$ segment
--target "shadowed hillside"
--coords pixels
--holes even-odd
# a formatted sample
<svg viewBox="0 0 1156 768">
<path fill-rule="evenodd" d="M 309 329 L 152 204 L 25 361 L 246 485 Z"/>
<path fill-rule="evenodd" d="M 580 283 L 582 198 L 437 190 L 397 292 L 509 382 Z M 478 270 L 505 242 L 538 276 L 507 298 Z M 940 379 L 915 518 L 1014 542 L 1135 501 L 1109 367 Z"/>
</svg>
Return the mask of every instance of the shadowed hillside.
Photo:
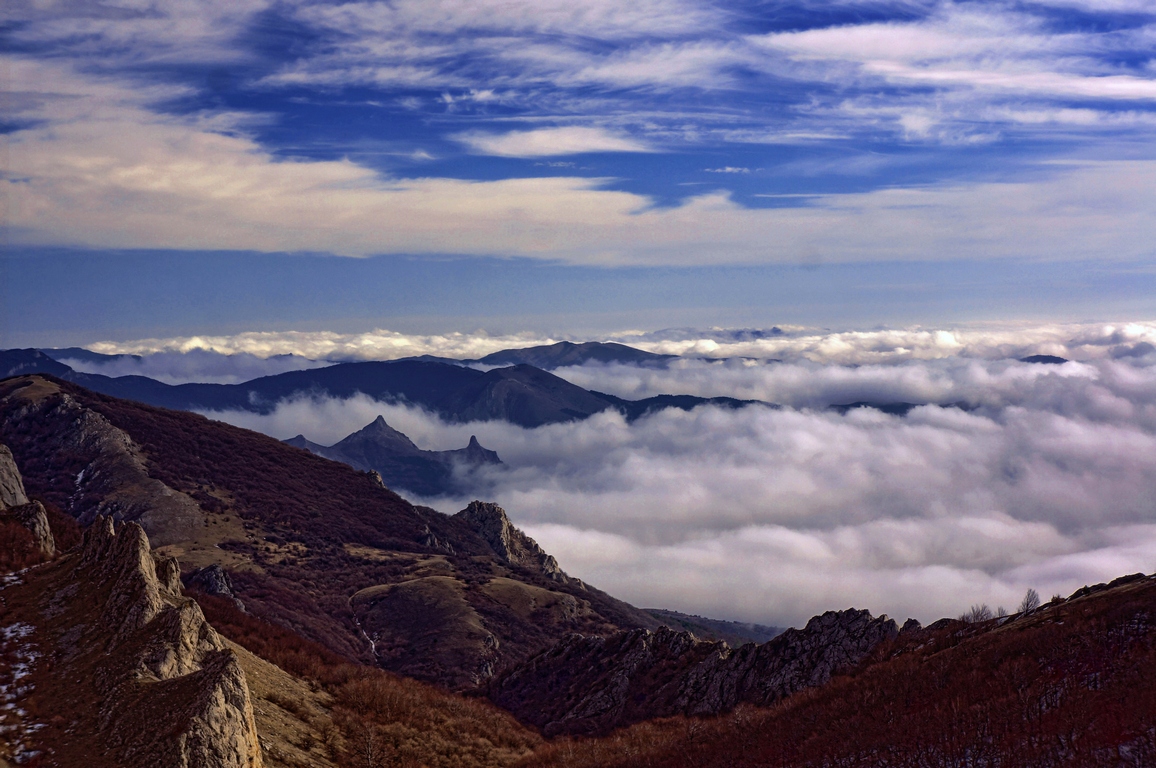
<svg viewBox="0 0 1156 768">
<path fill-rule="evenodd" d="M 0 440 L 10 446 L 30 491 L 87 525 L 98 513 L 140 522 L 163 554 L 176 556 L 188 570 L 219 563 L 229 575 L 238 598 L 254 614 L 297 631 L 341 655 L 451 687 L 475 686 L 501 668 L 574 632 L 599 634 L 634 627 L 657 627 L 656 619 L 583 583 L 559 576 L 539 561 L 520 561 L 496 549 L 487 526 L 509 525 L 503 512 L 492 520 L 449 516 L 414 506 L 383 486 L 375 477 L 260 435 L 184 412 L 169 411 L 100 395 L 58 380 L 33 375 L 0 382 Z"/>
<path fill-rule="evenodd" d="M 924 629 L 908 629 L 877 647 L 858 669 L 767 708 L 741 706 L 729 715 L 709 720 L 680 717 L 649 721 L 596 740 L 558 740 L 523 765 L 581 768 L 600 766 L 658 766 L 708 768 L 855 766 L 991 766 L 995 768 L 1039 768 L 1045 766 L 1156 766 L 1156 577 L 1138 575 L 1074 593 L 1024 615 L 975 623 L 945 620 Z"/>
</svg>

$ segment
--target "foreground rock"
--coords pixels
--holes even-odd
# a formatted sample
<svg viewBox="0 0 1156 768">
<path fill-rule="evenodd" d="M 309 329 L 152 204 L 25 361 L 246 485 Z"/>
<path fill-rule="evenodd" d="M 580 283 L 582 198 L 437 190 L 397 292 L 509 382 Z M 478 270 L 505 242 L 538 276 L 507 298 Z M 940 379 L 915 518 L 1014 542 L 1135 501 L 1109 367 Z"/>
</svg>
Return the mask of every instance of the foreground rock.
<svg viewBox="0 0 1156 768">
<path fill-rule="evenodd" d="M 0 522 L 13 521 L 28 530 L 41 557 L 50 559 L 55 553 L 56 547 L 45 509 L 40 502 L 28 500 L 19 470 L 8 447 L 0 443 Z"/>
<path fill-rule="evenodd" d="M 651 718 L 675 715 L 710 715 L 727 711 L 744 702 L 761 705 L 772 704 L 799 690 L 823 685 L 834 675 L 859 663 L 879 644 L 898 635 L 896 623 L 885 616 L 873 618 L 867 610 L 849 610 L 813 617 L 803 630 L 790 629 L 763 645 L 749 644 L 733 650 L 724 643 L 701 642 L 689 633 L 662 628 L 657 631 L 637 630 L 608 637 L 571 636 L 494 681 L 490 688 L 490 698 L 549 734 L 604 734 L 617 727 Z"/>
<path fill-rule="evenodd" d="M 5 641 L 18 636 L 20 643 L 4 650 L 22 659 L 20 668 L 1 670 L 20 682 L 7 710 L 6 733 L 18 735 L 9 742 L 16 763 L 39 759 L 43 764 L 65 766 L 183 766 L 203 768 L 261 768 L 263 764 L 246 678 L 236 655 L 206 621 L 198 605 L 181 594 L 178 564 L 171 558 L 153 555 L 143 530 L 132 522 L 114 528 L 112 521 L 100 516 L 85 533 L 82 549 L 24 576 L 27 581 L 0 591 L 4 616 Z"/>
</svg>

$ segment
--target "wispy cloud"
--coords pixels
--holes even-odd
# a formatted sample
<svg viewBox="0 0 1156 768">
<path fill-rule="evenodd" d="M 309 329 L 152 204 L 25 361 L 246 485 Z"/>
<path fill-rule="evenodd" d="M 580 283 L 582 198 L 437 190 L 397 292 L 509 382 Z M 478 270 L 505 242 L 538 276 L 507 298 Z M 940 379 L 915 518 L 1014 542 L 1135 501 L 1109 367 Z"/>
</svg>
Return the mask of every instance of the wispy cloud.
<svg viewBox="0 0 1156 768">
<path fill-rule="evenodd" d="M 746 209 L 721 192 L 691 198 L 680 206 L 657 208 L 647 196 L 602 188 L 603 180 L 573 177 L 468 181 L 449 178 L 394 179 L 347 160 L 281 160 L 244 135 L 244 123 L 228 113 L 177 117 L 152 111 L 149 89 L 134 90 L 114 80 L 79 74 L 62 65 L 16 59 L 11 64 L 32 82 L 48 76 L 68 95 L 39 95 L 18 113 L 33 126 L 7 134 L 11 163 L 3 183 L 9 204 L 10 242 L 122 247 L 320 251 L 356 256 L 383 253 L 438 253 L 528 256 L 581 264 L 677 264 L 920 259 L 1012 256 L 1035 258 L 1135 258 L 1150 255 L 1156 209 L 1156 162 L 1098 163 L 1054 167 L 1046 177 L 1012 183 L 984 183 L 818 196 L 802 208 Z M 496 140 L 496 152 L 557 152 L 608 139 L 604 134 L 561 129 Z"/>
<path fill-rule="evenodd" d="M 595 127 L 570 126 L 509 132 L 502 134 L 471 132 L 458 134 L 453 138 L 470 147 L 475 153 L 511 157 L 543 157 L 596 152 L 646 152 L 653 151 L 650 147 L 630 137 Z"/>
</svg>

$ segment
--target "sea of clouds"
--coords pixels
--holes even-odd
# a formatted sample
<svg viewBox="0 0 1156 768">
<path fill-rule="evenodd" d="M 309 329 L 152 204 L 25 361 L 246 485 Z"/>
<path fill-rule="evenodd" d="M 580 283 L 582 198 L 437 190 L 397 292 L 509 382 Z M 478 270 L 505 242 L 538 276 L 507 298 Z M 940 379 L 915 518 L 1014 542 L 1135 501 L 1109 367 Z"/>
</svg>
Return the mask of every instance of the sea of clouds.
<svg viewBox="0 0 1156 768">
<path fill-rule="evenodd" d="M 1156 323 L 1118 323 L 1114 324 L 974 325 L 949 329 L 919 328 L 844 330 L 791 326 L 762 329 L 672 329 L 653 331 L 624 330 L 600 335 L 596 340 L 617 342 L 655 353 L 719 360 L 729 358 L 769 359 L 847 365 L 955 358 L 997 360 L 1044 353 L 1080 360 L 1142 356 L 1156 351 Z M 87 348 L 107 355 L 140 355 L 157 377 L 194 381 L 199 373 L 187 364 L 188 357 L 231 358 L 245 365 L 245 373 L 274 373 L 288 370 L 289 361 L 339 361 L 386 360 L 425 355 L 472 360 L 500 350 L 548 344 L 566 340 L 583 342 L 592 338 L 528 332 L 493 334 L 481 330 L 470 333 L 414 334 L 378 329 L 361 333 L 281 331 L 98 342 Z M 268 370 L 259 370 L 256 361 L 267 360 Z M 211 374 L 224 375 L 222 362 Z M 89 365 L 90 372 L 102 372 L 99 365 Z"/>
<path fill-rule="evenodd" d="M 721 347 L 774 344 L 778 361 L 683 359 L 663 368 L 592 364 L 555 371 L 581 386 L 635 398 L 665 392 L 741 397 L 779 404 L 781 408 L 666 410 L 629 424 L 616 413 L 602 413 L 584 421 L 525 429 L 502 422 L 448 424 L 420 410 L 359 397 L 347 400 L 301 399 L 282 403 L 272 414 L 216 413 L 211 416 L 283 438 L 300 433 L 317 442 L 331 444 L 380 415 L 426 449 L 461 448 L 473 434 L 501 456 L 507 467 L 487 473 L 485 496 L 505 506 L 514 521 L 556 556 L 568 572 L 635 604 L 778 625 L 798 625 L 823 610 L 853 606 L 924 621 L 958 615 L 977 602 L 1014 609 L 1029 586 L 1047 597 L 1128 573 L 1156 571 L 1156 348 L 1151 347 L 1152 326 L 1140 324 L 985 337 L 933 331 L 808 334 L 794 330 L 755 339 L 750 332 L 700 334 L 695 351 L 708 339 Z M 858 401 L 927 403 L 901 418 L 863 407 L 841 414 L 827 406 Z M 1081 357 L 1061 365 L 1020 363 L 1013 355 L 1043 352 Z M 451 514 L 469 498 L 418 499 Z"/>
</svg>

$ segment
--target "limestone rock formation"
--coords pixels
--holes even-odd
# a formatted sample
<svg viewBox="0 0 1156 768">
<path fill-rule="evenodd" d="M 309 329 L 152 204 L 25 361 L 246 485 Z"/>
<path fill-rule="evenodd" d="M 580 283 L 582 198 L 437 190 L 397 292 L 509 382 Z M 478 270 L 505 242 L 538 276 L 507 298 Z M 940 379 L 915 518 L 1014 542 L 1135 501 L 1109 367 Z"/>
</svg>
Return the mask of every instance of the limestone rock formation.
<svg viewBox="0 0 1156 768">
<path fill-rule="evenodd" d="M 152 554 L 145 531 L 135 522 L 115 526 L 112 520 L 100 515 L 85 532 L 81 550 L 51 564 L 34 585 L 12 587 L 5 592 L 5 601 L 15 617 L 33 628 L 44 659 L 32 673 L 40 695 L 50 702 L 63 695 L 77 704 L 67 710 L 69 721 L 52 722 L 39 734 L 48 765 L 136 766 L 171 766 L 185 768 L 261 768 L 263 762 L 245 677 L 236 655 L 206 621 L 197 603 L 181 594 L 179 566 L 174 559 Z M 66 738 L 51 739 L 54 727 L 65 727 Z"/>
<path fill-rule="evenodd" d="M 198 570 L 190 575 L 187 582 L 188 586 L 198 590 L 206 594 L 228 598 L 241 610 L 245 611 L 244 604 L 235 594 L 231 580 L 227 572 L 218 564 L 214 563 Z"/>
<path fill-rule="evenodd" d="M 23 505 L 29 503 L 22 479 L 11 452 L 7 446 L 0 444 L 0 510 Z"/>
<path fill-rule="evenodd" d="M 555 581 L 566 582 L 572 581 L 560 568 L 555 558 L 544 551 L 534 540 L 512 525 L 504 509 L 496 504 L 475 500 L 454 517 L 466 523 L 488 543 L 496 555 L 507 563 L 540 572 Z"/>
<path fill-rule="evenodd" d="M 34 542 L 42 557 L 51 558 L 55 553 L 55 543 L 43 505 L 37 501 L 28 500 L 21 475 L 7 446 L 0 444 L 0 520 L 13 520 L 28 530 L 32 535 Z"/>
<path fill-rule="evenodd" d="M 801 689 L 822 685 L 841 670 L 855 666 L 881 642 L 898 636 L 896 623 L 885 616 L 874 618 L 868 611 L 851 609 L 813 617 L 802 630 L 790 629 L 764 644 L 748 644 L 732 650 L 724 643 L 701 642 L 689 633 L 662 628 L 656 631 L 636 630 L 608 637 L 571 636 L 495 680 L 490 687 L 490 698 L 548 734 L 597 734 L 649 718 L 674 715 L 706 715 L 724 712 L 743 702 L 767 706 Z"/>
<path fill-rule="evenodd" d="M 32 501 L 27 504 L 0 511 L 0 520 L 11 519 L 16 521 L 30 532 L 37 549 L 42 557 L 47 559 L 53 557 L 56 552 L 55 542 L 44 506 L 38 501 Z"/>
</svg>

